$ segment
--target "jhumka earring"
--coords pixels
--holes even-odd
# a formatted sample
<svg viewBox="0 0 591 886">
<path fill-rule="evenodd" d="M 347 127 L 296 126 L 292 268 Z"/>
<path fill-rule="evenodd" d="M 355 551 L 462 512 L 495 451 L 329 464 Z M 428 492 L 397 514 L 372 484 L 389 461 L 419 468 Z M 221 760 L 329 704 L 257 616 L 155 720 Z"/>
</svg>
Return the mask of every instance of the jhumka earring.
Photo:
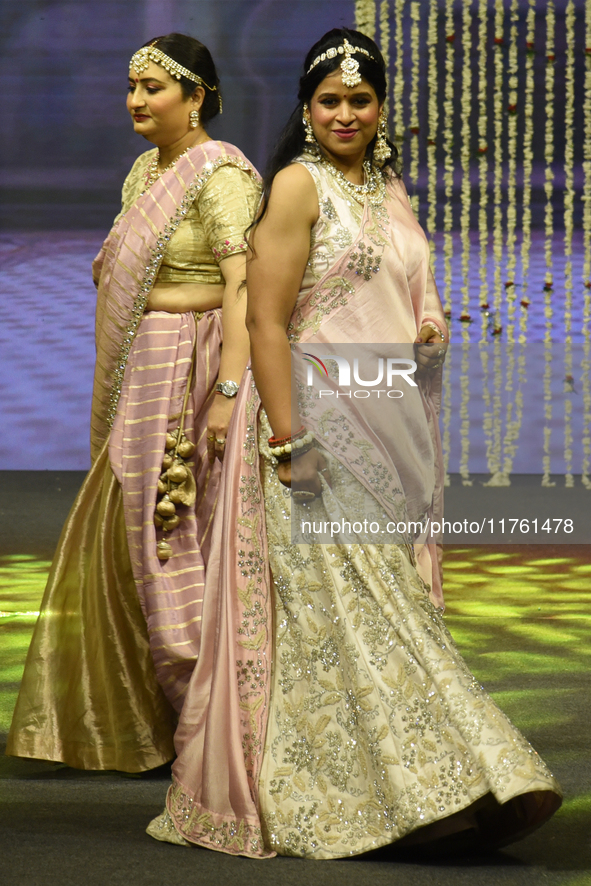
<svg viewBox="0 0 591 886">
<path fill-rule="evenodd" d="M 311 124 L 309 108 L 306 102 L 303 106 L 303 113 L 302 120 L 305 130 L 305 139 L 306 143 L 316 145 L 316 140 Z"/>
<path fill-rule="evenodd" d="M 378 123 L 377 137 L 373 153 L 373 159 L 378 166 L 383 166 L 386 161 L 391 157 L 392 152 L 387 140 L 387 118 L 384 109 L 382 109 Z"/>
<path fill-rule="evenodd" d="M 190 126 L 193 130 L 198 127 L 200 118 L 199 111 L 194 109 L 190 112 L 189 116 L 190 122 Z"/>
</svg>

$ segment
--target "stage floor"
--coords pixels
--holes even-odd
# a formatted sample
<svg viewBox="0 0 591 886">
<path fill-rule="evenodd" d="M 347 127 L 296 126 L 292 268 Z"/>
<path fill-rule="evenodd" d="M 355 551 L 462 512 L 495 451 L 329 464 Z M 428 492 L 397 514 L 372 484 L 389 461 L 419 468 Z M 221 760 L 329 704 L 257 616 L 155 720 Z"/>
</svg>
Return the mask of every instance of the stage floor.
<svg viewBox="0 0 591 886">
<path fill-rule="evenodd" d="M 504 851 L 483 858 L 424 862 L 419 857 L 385 856 L 319 863 L 283 858 L 261 864 L 205 850 L 181 848 L 157 843 L 144 834 L 145 825 L 162 807 L 170 773 L 161 770 L 144 776 L 81 772 L 56 764 L 0 757 L 2 851 L 0 865 L 3 882 L 25 886 L 52 886 L 59 884 L 174 886 L 190 883 L 265 886 L 269 884 L 380 886 L 400 882 L 407 886 L 476 886 L 590 885 L 591 881 L 591 643 L 591 548 L 584 546 L 513 546 L 447 547 L 445 554 L 446 621 L 470 667 L 552 768 L 566 791 L 563 807 L 543 829 Z M 0 486 L 0 644 L 0 735 L 5 738 L 50 560 L 64 518 L 83 475 L 77 472 L 42 473 L 23 478 L 20 496 L 14 483 Z"/>
</svg>

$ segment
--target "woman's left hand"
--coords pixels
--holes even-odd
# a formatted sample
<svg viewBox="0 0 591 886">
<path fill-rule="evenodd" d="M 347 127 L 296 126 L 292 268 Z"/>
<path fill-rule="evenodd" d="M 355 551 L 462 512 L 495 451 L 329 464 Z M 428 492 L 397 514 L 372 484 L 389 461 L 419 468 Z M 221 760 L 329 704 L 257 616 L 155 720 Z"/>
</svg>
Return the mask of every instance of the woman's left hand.
<svg viewBox="0 0 591 886">
<path fill-rule="evenodd" d="M 312 447 L 309 451 L 289 461 L 281 462 L 278 466 L 278 477 L 283 486 L 291 488 L 294 483 L 297 487 L 296 491 L 312 493 L 315 497 L 321 494 L 322 488 L 319 474 L 323 474 L 325 480 L 330 486 L 330 476 L 326 459 L 316 447 Z"/>
<path fill-rule="evenodd" d="M 223 462 L 227 433 L 235 402 L 235 398 L 226 398 L 223 394 L 215 393 L 214 400 L 208 414 L 207 435 L 207 449 L 209 462 L 213 463 L 216 457 Z"/>
<path fill-rule="evenodd" d="M 418 367 L 417 371 L 420 374 L 432 371 L 438 368 L 443 364 L 447 350 L 448 344 L 442 340 L 440 335 L 430 326 L 423 326 L 415 340 L 415 356 Z"/>
</svg>

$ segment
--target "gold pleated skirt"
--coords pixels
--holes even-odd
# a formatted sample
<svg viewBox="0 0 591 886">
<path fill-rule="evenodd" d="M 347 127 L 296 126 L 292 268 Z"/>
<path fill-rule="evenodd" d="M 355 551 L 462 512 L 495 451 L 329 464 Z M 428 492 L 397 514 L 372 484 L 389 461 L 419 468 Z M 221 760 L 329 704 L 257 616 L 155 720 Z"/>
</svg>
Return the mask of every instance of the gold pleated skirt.
<svg viewBox="0 0 591 886">
<path fill-rule="evenodd" d="M 86 478 L 62 530 L 28 655 L 7 745 L 8 755 L 59 761 L 77 768 L 135 772 L 155 768 L 174 757 L 173 741 L 175 714 L 156 679 L 148 638 L 129 559 L 120 485 L 110 469 L 107 442 Z"/>
</svg>

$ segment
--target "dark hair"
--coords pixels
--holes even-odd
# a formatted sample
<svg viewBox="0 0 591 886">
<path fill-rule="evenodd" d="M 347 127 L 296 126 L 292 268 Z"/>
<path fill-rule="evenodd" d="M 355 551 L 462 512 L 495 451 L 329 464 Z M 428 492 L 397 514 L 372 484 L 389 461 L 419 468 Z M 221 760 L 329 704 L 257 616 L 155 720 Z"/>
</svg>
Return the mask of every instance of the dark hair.
<svg viewBox="0 0 591 886">
<path fill-rule="evenodd" d="M 170 34 L 151 39 L 144 46 L 155 46 L 175 61 L 201 78 L 204 82 L 205 95 L 200 113 L 202 122 L 206 124 L 220 112 L 220 94 L 219 80 L 213 59 L 207 47 L 194 38 L 180 33 L 170 33 Z M 192 95 L 199 84 L 181 76 L 179 81 L 184 95 L 188 98 Z"/>
<path fill-rule="evenodd" d="M 373 40 L 358 31 L 345 28 L 335 28 L 326 33 L 308 52 L 304 64 L 304 71 L 299 82 L 298 103 L 281 134 L 267 165 L 263 179 L 263 190 L 259 213 L 253 227 L 265 215 L 272 183 L 277 173 L 288 165 L 307 149 L 304 125 L 302 121 L 304 104 L 309 103 L 319 84 L 341 64 L 344 56 L 339 54 L 318 63 L 310 70 L 313 61 L 328 50 L 342 45 L 345 38 L 352 45 L 366 50 L 371 58 L 362 53 L 354 53 L 354 57 L 359 65 L 359 73 L 373 88 L 380 104 L 385 101 L 387 90 L 386 68 L 381 52 Z M 395 145 L 388 140 L 392 155 L 383 167 L 383 176 L 400 175 L 399 152 Z M 378 133 L 369 144 L 365 155 L 373 160 L 373 152 Z"/>
</svg>

